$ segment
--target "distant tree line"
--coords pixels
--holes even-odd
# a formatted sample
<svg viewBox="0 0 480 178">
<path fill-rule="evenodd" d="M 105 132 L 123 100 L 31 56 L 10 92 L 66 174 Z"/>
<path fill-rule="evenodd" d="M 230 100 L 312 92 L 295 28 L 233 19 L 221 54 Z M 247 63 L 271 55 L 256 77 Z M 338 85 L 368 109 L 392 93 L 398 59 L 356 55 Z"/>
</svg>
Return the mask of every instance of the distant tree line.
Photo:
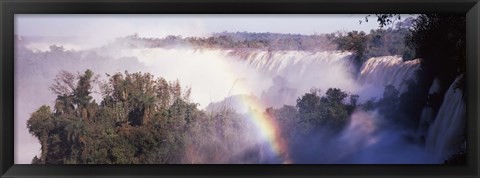
<svg viewBox="0 0 480 178">
<path fill-rule="evenodd" d="M 239 32 L 226 32 L 216 33 L 209 37 L 186 37 L 170 35 L 163 38 L 146 38 L 140 37 L 136 34 L 129 36 L 116 39 L 111 45 L 121 45 L 129 47 L 163 47 L 165 48 L 183 46 L 198 48 L 240 49 L 282 50 L 320 51 L 329 50 L 343 50 L 355 52 L 356 55 L 363 60 L 369 57 L 373 57 L 391 55 L 399 55 L 411 59 L 413 54 L 410 48 L 406 47 L 404 40 L 409 31 L 404 25 L 394 29 L 390 28 L 384 29 L 371 30 L 369 35 L 364 32 L 353 31 L 351 32 L 339 32 L 328 34 L 305 35 L 297 34 L 263 33 Z"/>
<path fill-rule="evenodd" d="M 326 38 L 326 35 L 309 35 L 291 34 L 269 33 L 232 32 L 223 32 L 219 33 L 216 33 L 209 37 L 186 37 L 171 35 L 161 38 L 144 38 L 140 37 L 136 34 L 130 36 L 119 38 L 112 44 L 117 45 L 123 45 L 129 47 L 161 47 L 165 48 L 182 46 L 186 46 L 196 48 L 210 48 L 233 49 L 251 49 L 274 50 L 308 50 L 312 51 L 323 50 L 334 50 L 335 46 L 331 41 Z"/>
<path fill-rule="evenodd" d="M 352 51 L 355 55 L 355 59 L 357 66 L 361 66 L 366 60 L 372 57 L 387 56 L 392 56 L 394 55 L 402 57 L 405 60 L 411 60 L 415 58 L 415 52 L 413 48 L 406 45 L 406 38 L 411 33 L 407 28 L 403 27 L 401 28 L 392 28 L 371 30 L 369 34 L 362 31 L 353 31 L 345 33 L 336 33 L 328 34 L 327 37 L 337 44 L 337 49 L 339 50 Z"/>
</svg>

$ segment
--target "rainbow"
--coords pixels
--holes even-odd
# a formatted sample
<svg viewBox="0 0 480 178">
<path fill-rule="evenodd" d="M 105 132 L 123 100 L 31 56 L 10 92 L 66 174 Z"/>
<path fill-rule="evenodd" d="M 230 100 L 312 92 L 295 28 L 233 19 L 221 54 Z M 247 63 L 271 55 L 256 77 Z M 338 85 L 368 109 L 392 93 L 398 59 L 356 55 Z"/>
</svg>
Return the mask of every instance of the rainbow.
<svg viewBox="0 0 480 178">
<path fill-rule="evenodd" d="M 279 125 L 277 121 L 274 117 L 267 114 L 263 112 L 266 107 L 259 101 L 251 97 L 241 97 L 241 102 L 244 107 L 248 108 L 248 118 L 255 126 L 257 130 L 266 141 L 267 141 L 271 151 L 277 156 L 282 159 L 284 164 L 291 164 L 292 162 L 288 155 L 288 149 L 286 140 L 281 136 L 281 131 Z M 238 83 L 239 77 L 231 72 L 232 70 L 228 70 L 234 67 L 224 61 L 229 59 L 218 60 L 218 61 L 224 70 L 223 72 L 228 79 L 233 82 L 232 88 L 241 93 L 250 93 L 249 87 L 241 82 Z"/>
<path fill-rule="evenodd" d="M 262 112 L 258 112 L 265 107 L 260 105 L 260 103 L 254 99 L 250 97 L 242 97 L 242 103 L 250 108 L 248 112 L 249 119 L 253 122 L 257 129 L 268 142 L 272 151 L 278 156 L 283 159 L 283 164 L 288 164 L 292 163 L 288 155 L 288 149 L 286 141 L 281 135 L 280 128 L 276 120 L 274 117 Z"/>
</svg>

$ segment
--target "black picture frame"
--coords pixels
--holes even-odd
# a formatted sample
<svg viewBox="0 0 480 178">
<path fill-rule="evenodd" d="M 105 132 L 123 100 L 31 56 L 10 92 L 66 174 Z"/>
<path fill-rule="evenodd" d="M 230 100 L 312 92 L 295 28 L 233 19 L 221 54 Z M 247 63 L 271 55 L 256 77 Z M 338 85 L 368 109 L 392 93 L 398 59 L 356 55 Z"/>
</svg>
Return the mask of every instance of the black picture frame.
<svg viewBox="0 0 480 178">
<path fill-rule="evenodd" d="M 0 5 L 1 20 L 0 25 L 0 52 L 1 56 L 0 83 L 0 174 L 2 178 L 13 177 L 350 177 L 354 176 L 365 177 L 377 176 L 382 177 L 436 177 L 440 176 L 455 177 L 479 177 L 479 131 L 478 112 L 480 96 L 478 86 L 479 82 L 480 36 L 479 32 L 480 24 L 480 3 L 476 0 L 309 0 L 173 0 L 80 0 L 1 0 Z M 413 14 L 420 13 L 450 13 L 465 14 L 467 18 L 467 110 L 468 122 L 467 147 L 468 159 L 466 165 L 14 165 L 14 135 L 13 114 L 14 90 L 14 14 L 153 14 L 158 14 L 309 14 L 328 14 L 345 13 L 358 14 L 403 13 Z"/>
</svg>

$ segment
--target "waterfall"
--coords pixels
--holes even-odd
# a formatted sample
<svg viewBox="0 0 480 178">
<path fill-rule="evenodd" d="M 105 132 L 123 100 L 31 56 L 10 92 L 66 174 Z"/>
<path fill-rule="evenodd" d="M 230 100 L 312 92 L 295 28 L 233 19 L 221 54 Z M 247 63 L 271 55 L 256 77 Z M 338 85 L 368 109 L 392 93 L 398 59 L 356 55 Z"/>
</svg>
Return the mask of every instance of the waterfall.
<svg viewBox="0 0 480 178">
<path fill-rule="evenodd" d="M 336 87 L 351 91 L 355 88 L 353 75 L 354 69 L 352 54 L 350 52 L 330 51 L 319 52 L 297 51 L 284 51 L 245 50 L 241 51 L 230 51 L 228 55 L 243 61 L 256 70 L 261 72 L 273 79 L 274 77 L 279 77 L 286 82 L 280 82 L 289 84 L 287 87 L 299 89 L 299 92 L 307 92 L 313 87 L 319 88 L 325 91 L 329 87 Z"/>
<path fill-rule="evenodd" d="M 427 136 L 426 145 L 427 150 L 432 153 L 436 157 L 442 160 L 448 159 L 449 156 L 457 151 L 462 143 L 462 134 L 464 133 L 466 125 L 466 107 L 464 102 L 462 98 L 462 91 L 456 88 L 457 83 L 460 81 L 463 76 L 459 76 L 451 85 L 445 95 L 444 99 L 436 117 L 433 123 L 430 128 Z"/>
<path fill-rule="evenodd" d="M 297 98 L 305 93 L 309 92 L 313 88 L 318 88 L 325 92 L 329 88 L 340 88 L 344 91 L 352 93 L 360 93 L 359 87 L 354 78 L 354 67 L 352 53 L 348 52 L 334 51 L 325 51 L 317 52 L 288 50 L 282 51 L 248 50 L 233 50 L 227 52 L 227 55 L 234 60 L 243 62 L 257 71 L 268 77 L 270 81 L 264 81 L 273 83 L 270 87 L 262 92 L 261 96 L 258 96 L 266 105 L 274 107 L 280 107 L 286 104 L 291 105 L 295 105 Z"/>
<path fill-rule="evenodd" d="M 360 101 L 365 101 L 369 99 L 381 97 L 383 90 L 386 85 L 392 85 L 401 92 L 405 92 L 408 87 L 405 81 L 410 79 L 414 79 L 415 73 L 420 67 L 420 59 L 404 62 L 399 56 L 388 56 L 371 58 L 364 63 L 361 67 L 361 74 L 356 78 L 354 73 L 355 69 L 354 59 L 350 52 L 332 51 L 313 52 L 303 51 L 276 51 L 254 50 L 233 50 L 228 52 L 228 55 L 248 64 L 256 70 L 261 72 L 272 78 L 278 77 L 286 82 L 276 82 L 288 84 L 276 85 L 267 90 L 266 94 L 262 97 L 270 105 L 277 107 L 287 104 L 295 105 L 295 100 L 299 95 L 307 92 L 313 87 L 319 88 L 323 91 L 333 87 L 339 88 L 349 93 L 361 95 Z M 282 97 L 284 101 L 277 101 Z M 285 100 L 290 101 L 285 104 Z"/>
<path fill-rule="evenodd" d="M 251 109 L 242 103 L 242 99 L 255 101 L 269 107 L 279 108 L 285 104 L 295 106 L 297 98 L 314 88 L 321 89 L 322 94 L 329 88 L 338 88 L 349 94 L 356 94 L 360 96 L 359 103 L 368 99 L 381 96 L 386 85 L 392 85 L 401 92 L 407 91 L 406 80 L 415 79 L 415 72 L 420 69 L 420 59 L 404 62 L 399 56 L 389 56 L 370 58 L 361 66 L 359 76 L 353 75 L 356 70 L 352 53 L 337 51 L 321 51 L 317 52 L 288 50 L 282 51 L 271 51 L 251 49 L 241 50 L 173 48 L 139 48 L 125 49 L 113 46 L 95 49 L 79 49 L 79 51 L 66 51 L 32 52 L 25 48 L 18 52 L 16 60 L 21 69 L 19 75 L 23 85 L 18 85 L 18 96 L 24 97 L 16 109 L 22 113 L 20 119 L 25 119 L 38 107 L 55 99 L 46 85 L 51 83 L 56 71 L 64 69 L 73 72 L 90 68 L 99 74 L 121 72 L 127 70 L 131 72 L 148 72 L 158 77 L 163 77 L 169 81 L 179 80 L 181 84 L 192 88 L 191 101 L 200 104 L 199 108 L 211 111 L 219 111 L 226 106 L 231 107 L 240 112 Z M 375 158 L 372 163 L 403 160 L 408 163 L 412 163 L 411 159 L 424 163 L 425 150 L 431 152 L 439 161 L 447 158 L 461 146 L 466 144 L 462 138 L 466 124 L 466 110 L 461 91 L 454 88 L 463 76 L 460 76 L 451 84 L 437 113 L 430 106 L 425 106 L 421 116 L 421 123 L 428 123 L 430 129 L 423 130 L 426 135 L 425 149 L 418 144 L 405 141 L 403 134 L 382 125 L 380 113 L 374 112 L 355 112 L 351 117 L 352 121 L 340 135 L 324 142 L 320 140 L 309 140 L 308 144 L 324 149 L 323 155 L 337 157 L 341 151 L 349 155 L 356 154 L 362 164 L 368 158 Z M 428 93 L 438 93 L 440 89 L 439 79 L 435 79 Z M 15 130 L 27 131 L 25 124 Z M 33 92 L 35 100 L 27 99 Z M 300 150 L 303 152 L 313 147 L 305 147 Z M 318 153 L 317 149 L 308 153 Z M 334 142 L 338 137 L 340 142 Z"/>
<path fill-rule="evenodd" d="M 299 51 L 275 51 L 253 50 L 245 51 L 244 49 L 239 51 L 232 51 L 228 54 L 232 56 L 236 56 L 246 61 L 257 69 L 261 70 L 273 75 L 308 75 L 312 72 L 321 72 L 319 67 L 324 66 L 328 66 L 332 67 L 336 65 L 342 65 L 348 70 L 354 69 L 353 67 L 351 54 L 350 52 L 330 51 L 317 52 Z"/>
<path fill-rule="evenodd" d="M 427 130 L 428 132 L 428 127 L 430 126 L 433 121 L 435 114 L 435 113 L 434 109 L 430 106 L 427 105 L 422 109 L 421 116 L 420 118 L 418 132 L 419 130 L 420 137 L 425 137 Z M 437 93 L 439 93 L 441 88 L 440 87 L 440 80 L 435 78 L 431 86 L 428 93 L 430 95 Z"/>
<path fill-rule="evenodd" d="M 253 49 L 234 50 L 208 49 L 199 50 L 184 48 L 174 49 L 152 48 L 144 48 L 140 49 L 132 49 L 112 52 L 111 56 L 116 58 L 125 57 L 134 57 L 147 66 L 151 66 L 151 73 L 162 76 L 170 80 L 179 79 L 193 88 L 192 97 L 204 107 L 213 102 L 218 102 L 229 96 L 229 92 L 236 80 L 241 79 L 237 86 L 243 85 L 245 90 L 240 92 L 235 85 L 230 95 L 254 95 L 268 106 L 279 107 L 285 105 L 295 105 L 297 97 L 308 92 L 313 88 L 317 88 L 324 92 L 330 88 L 339 88 L 347 93 L 360 95 L 359 102 L 363 102 L 373 98 L 381 97 L 386 85 L 394 85 L 401 93 L 407 90 L 406 80 L 413 79 L 415 72 L 420 66 L 420 59 L 403 62 L 399 56 L 387 56 L 368 59 L 361 67 L 361 73 L 357 77 L 354 73 L 356 69 L 352 52 L 332 51 L 302 51 L 288 50 L 272 51 Z M 158 71 L 165 66 L 169 66 L 172 70 Z M 175 71 L 185 70 L 187 67 L 189 72 L 179 73 Z"/>
<path fill-rule="evenodd" d="M 413 79 L 415 80 L 414 76 L 416 71 L 420 68 L 420 61 L 419 59 L 408 61 L 403 62 L 401 58 L 397 56 L 385 56 L 383 57 L 377 57 L 368 59 L 362 66 L 360 72 L 358 79 L 359 82 L 363 84 L 369 84 L 379 86 L 393 85 L 397 90 L 401 92 L 405 92 L 408 88 L 406 80 Z"/>
</svg>

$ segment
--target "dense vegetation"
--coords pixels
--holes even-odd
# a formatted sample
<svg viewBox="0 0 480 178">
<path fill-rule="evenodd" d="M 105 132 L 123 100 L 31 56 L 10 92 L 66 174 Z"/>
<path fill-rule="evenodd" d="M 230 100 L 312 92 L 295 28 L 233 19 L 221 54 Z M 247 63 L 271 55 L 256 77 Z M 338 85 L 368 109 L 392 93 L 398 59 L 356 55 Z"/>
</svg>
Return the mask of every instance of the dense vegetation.
<svg viewBox="0 0 480 178">
<path fill-rule="evenodd" d="M 217 112 L 208 112 L 199 109 L 197 104 L 189 100 L 190 89 L 182 89 L 179 81 L 167 81 L 163 78 L 156 78 L 148 73 L 118 73 L 107 76 L 109 81 L 100 81 L 90 69 L 81 74 L 75 74 L 65 71 L 58 74 L 51 89 L 57 97 L 53 108 L 45 105 L 32 113 L 27 125 L 30 132 L 39 139 L 41 146 L 41 155 L 33 159 L 32 163 L 41 164 L 78 163 L 101 164 L 154 163 L 258 163 L 266 160 L 260 160 L 261 145 L 252 145 L 248 153 L 241 152 L 241 145 L 257 142 L 255 135 L 248 134 L 254 127 L 245 116 L 228 109 Z M 131 47 L 171 47 L 186 45 L 198 48 L 225 48 L 229 49 L 250 48 L 269 50 L 347 50 L 355 53 L 358 67 L 369 57 L 389 55 L 401 55 L 406 60 L 421 58 L 422 69 L 418 73 L 419 82 L 409 81 L 409 90 L 402 94 L 392 86 L 386 86 L 382 98 L 361 103 L 357 103 L 358 95 L 350 95 L 337 88 L 331 88 L 324 92 L 314 89 L 298 98 L 295 106 L 286 105 L 280 108 L 268 108 L 264 111 L 256 111 L 275 119 L 281 127 L 281 135 L 291 143 L 305 144 L 297 141 L 313 135 L 320 130 L 328 130 L 337 135 L 349 122 L 350 117 L 356 109 L 368 110 L 377 110 L 389 122 L 399 123 L 406 128 L 418 128 L 421 110 L 427 105 L 438 111 L 445 92 L 456 76 L 465 74 L 465 17 L 450 15 L 421 15 L 406 25 L 393 28 L 373 30 L 368 34 L 361 32 L 336 33 L 324 35 L 306 35 L 238 32 L 234 33 L 222 32 L 207 38 L 169 36 L 162 39 L 141 38 L 136 35 L 118 39 L 113 45 L 125 45 Z M 429 95 L 428 91 L 434 79 L 439 79 L 442 86 L 440 92 Z M 397 15 L 385 16 L 381 14 L 377 16 L 382 27 L 389 25 Z M 466 152 L 460 152 L 445 163 L 464 162 Z M 92 94 L 93 87 L 101 88 L 101 101 L 94 100 Z M 239 153 L 235 158 L 225 156 Z M 464 83 L 457 86 L 464 91 Z"/>
<path fill-rule="evenodd" d="M 466 17 L 463 15 L 449 14 L 422 14 L 414 19 L 410 20 L 406 23 L 410 32 L 405 38 L 406 47 L 414 50 L 414 57 L 422 59 L 421 64 L 422 68 L 418 76 L 423 77 L 420 83 L 425 83 L 430 86 L 434 78 L 438 78 L 442 82 L 443 93 L 458 75 L 465 74 L 466 66 Z M 397 19 L 401 19 L 401 15 L 397 14 L 377 14 L 377 20 L 381 27 L 390 25 Z M 458 87 L 464 91 L 463 84 Z M 401 26 L 405 26 L 404 22 Z"/>
<path fill-rule="evenodd" d="M 247 157 L 238 157 L 234 160 L 225 160 L 222 155 L 229 155 L 239 145 L 254 141 L 243 133 L 253 129 L 244 116 L 228 110 L 216 113 L 209 113 L 198 109 L 196 104 L 189 101 L 189 89 L 182 89 L 178 81 L 168 82 L 162 78 L 157 78 L 147 73 L 118 73 L 110 76 L 107 82 L 100 82 L 92 71 L 88 70 L 81 74 L 74 74 L 64 71 L 58 74 L 51 89 L 57 96 L 54 107 L 42 106 L 32 114 L 27 124 L 30 132 L 39 139 L 42 147 L 42 153 L 40 157 L 35 157 L 33 163 L 49 164 L 70 163 L 91 163 L 112 164 L 135 163 L 185 163 L 212 162 L 240 162 L 244 159 L 250 159 L 258 154 L 254 152 Z M 353 105 L 344 103 L 344 99 L 349 96 L 339 89 L 332 88 L 327 91 L 325 96 L 320 96 L 319 90 L 313 90 L 298 99 L 296 106 L 285 106 L 279 109 L 268 108 L 263 114 L 267 114 L 278 120 L 282 127 L 285 135 L 291 135 L 285 138 L 294 139 L 298 136 L 307 135 L 315 130 L 328 125 L 338 129 L 344 126 L 348 121 L 348 116 L 353 110 Z M 98 104 L 91 96 L 92 89 L 98 83 L 102 89 L 102 101 Z"/>
<path fill-rule="evenodd" d="M 456 88 L 463 92 L 464 99 L 466 93 L 465 89 L 466 55 L 466 19 L 465 15 L 448 14 L 421 14 L 411 22 L 410 35 L 406 35 L 406 43 L 410 48 L 415 50 L 415 58 L 421 58 L 421 69 L 417 72 L 418 80 L 415 85 L 416 90 L 410 90 L 406 93 L 417 97 L 408 103 L 419 103 L 410 107 L 411 118 L 415 120 L 419 119 L 421 110 L 425 105 L 433 109 L 437 113 L 441 105 L 444 96 L 449 86 L 458 76 L 462 76 L 462 80 L 457 84 Z M 381 27 L 391 25 L 397 19 L 401 19 L 401 15 L 397 14 L 376 14 L 377 20 Z M 465 150 L 461 150 L 444 163 L 457 163 L 461 162 L 465 163 L 466 154 Z M 435 79 L 440 80 L 440 91 L 435 93 L 428 93 L 430 87 Z M 427 130 L 429 123 L 418 123 Z M 368 22 L 368 15 L 366 19 Z"/>
<path fill-rule="evenodd" d="M 54 107 L 42 106 L 32 114 L 27 124 L 30 132 L 39 139 L 42 149 L 40 157 L 35 157 L 32 162 L 38 164 L 69 164 L 74 163 L 103 164 L 152 163 L 256 163 L 269 160 L 260 160 L 260 145 L 256 144 L 249 150 L 238 150 L 245 144 L 256 143 L 255 136 L 247 134 L 254 128 L 245 116 L 228 109 L 219 112 L 211 113 L 198 109 L 196 104 L 189 101 L 189 89 L 181 89 L 179 81 L 169 82 L 162 78 L 157 78 L 147 73 L 118 73 L 110 76 L 107 82 L 99 81 L 92 71 L 88 70 L 81 74 L 74 74 L 64 71 L 58 74 L 51 89 L 57 96 Z M 357 107 L 367 111 L 378 107 L 383 114 L 387 114 L 396 108 L 399 101 L 398 92 L 394 87 L 388 85 L 382 100 L 357 104 L 358 95 L 350 95 L 336 88 L 329 88 L 323 96 L 320 90 L 314 89 L 298 98 L 295 106 L 286 105 L 280 108 L 268 108 L 264 111 L 257 111 L 269 116 L 277 121 L 281 128 L 281 135 L 291 143 L 296 143 L 303 138 L 325 129 L 337 134 L 349 123 L 349 117 Z M 102 101 L 98 104 L 91 96 L 92 88 L 98 84 L 102 89 Z M 239 153 L 235 157 L 231 157 L 232 153 Z"/>
<path fill-rule="evenodd" d="M 333 34 L 327 35 L 338 45 L 337 49 L 342 50 L 353 51 L 356 55 L 356 59 L 359 65 L 363 64 L 363 62 L 372 57 L 385 56 L 397 55 L 403 57 L 404 60 L 412 60 L 415 56 L 415 51 L 410 47 L 406 45 L 405 37 L 411 34 L 408 28 L 402 27 L 391 29 L 393 28 L 371 30 L 369 35 L 362 31 L 355 31 L 349 32 L 345 34 Z"/>
<path fill-rule="evenodd" d="M 189 163 L 195 160 L 188 160 L 186 148 L 190 148 L 193 155 L 197 155 L 196 151 L 205 150 L 199 148 L 208 147 L 217 154 L 205 152 L 200 155 L 224 155 L 235 148 L 225 146 L 236 146 L 231 141 L 240 141 L 247 138 L 240 138 L 235 133 L 241 133 L 245 121 L 240 119 L 234 113 L 227 111 L 223 113 L 208 114 L 197 109 L 197 105 L 188 101 L 189 89 L 182 89 L 178 81 L 168 82 L 162 78 L 155 79 L 152 75 L 139 73 L 118 73 L 109 77 L 109 81 L 101 83 L 103 101 L 99 103 L 92 99 L 91 92 L 95 82 L 93 71 L 87 70 L 83 75 L 77 75 L 64 71 L 59 74 L 51 88 L 58 96 L 53 109 L 44 105 L 32 114 L 27 124 L 29 131 L 39 139 L 42 147 L 42 153 L 39 158 L 35 157 L 33 163 L 51 164 L 66 163 L 116 164 L 137 163 Z M 213 157 L 209 161 L 220 161 Z"/>
</svg>

